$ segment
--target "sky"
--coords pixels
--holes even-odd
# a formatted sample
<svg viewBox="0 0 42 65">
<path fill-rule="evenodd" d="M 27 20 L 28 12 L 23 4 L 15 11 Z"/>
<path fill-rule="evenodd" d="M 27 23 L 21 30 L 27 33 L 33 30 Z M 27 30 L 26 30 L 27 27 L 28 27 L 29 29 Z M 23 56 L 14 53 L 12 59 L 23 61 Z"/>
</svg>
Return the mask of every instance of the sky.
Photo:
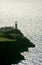
<svg viewBox="0 0 42 65">
<path fill-rule="evenodd" d="M 16 20 L 18 24 L 18 27 L 24 34 L 27 33 L 27 34 L 31 32 L 32 35 L 32 32 L 35 34 L 36 33 L 36 34 L 41 34 L 42 31 L 41 31 L 42 25 L 41 24 L 42 24 L 42 0 L 0 0 L 0 27 L 3 27 L 3 26 L 14 26 L 15 25 L 14 23 L 15 23 Z M 27 32 L 26 32 L 27 31 Z M 36 32 L 35 32 L 36 31 Z M 41 32 L 40 31 L 41 31 Z"/>
<path fill-rule="evenodd" d="M 41 15 L 42 13 L 42 0 L 0 0 L 0 11 L 2 14 L 0 15 L 7 15 L 5 16 L 10 15 L 14 15 L 12 14 L 19 15 Z"/>
</svg>

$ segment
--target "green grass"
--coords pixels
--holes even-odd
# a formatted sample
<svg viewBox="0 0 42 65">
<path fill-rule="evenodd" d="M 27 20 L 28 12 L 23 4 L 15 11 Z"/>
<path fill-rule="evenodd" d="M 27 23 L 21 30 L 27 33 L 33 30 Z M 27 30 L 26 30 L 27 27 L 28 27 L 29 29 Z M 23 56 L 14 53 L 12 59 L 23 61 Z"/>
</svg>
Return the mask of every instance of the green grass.
<svg viewBox="0 0 42 65">
<path fill-rule="evenodd" d="M 0 41 L 16 41 L 16 39 L 10 39 L 4 38 L 0 38 Z"/>
<path fill-rule="evenodd" d="M 16 39 L 10 39 L 6 38 L 4 34 L 0 33 L 0 41 L 16 41 Z M 14 33 L 14 35 L 15 35 L 15 34 Z"/>
</svg>

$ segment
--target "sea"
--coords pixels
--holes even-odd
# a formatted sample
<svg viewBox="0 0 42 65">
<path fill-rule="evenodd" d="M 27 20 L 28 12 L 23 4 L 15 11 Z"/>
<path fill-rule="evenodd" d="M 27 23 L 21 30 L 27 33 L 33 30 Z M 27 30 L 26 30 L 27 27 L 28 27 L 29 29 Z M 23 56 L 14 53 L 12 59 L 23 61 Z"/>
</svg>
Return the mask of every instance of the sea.
<svg viewBox="0 0 42 65">
<path fill-rule="evenodd" d="M 21 53 L 25 58 L 25 60 L 22 60 L 20 63 L 16 64 L 11 64 L 14 65 L 42 65 L 42 35 L 36 35 L 38 36 L 34 35 L 34 37 L 30 36 L 29 37 L 30 40 L 35 44 L 35 48 L 29 48 L 29 51 Z"/>
<path fill-rule="evenodd" d="M 13 64 L 13 65 L 42 65 L 42 17 L 39 18 L 39 17 L 36 17 L 36 18 L 34 17 L 33 19 L 30 20 L 27 20 L 25 17 L 26 21 L 24 20 L 24 22 L 23 21 L 19 22 L 20 27 L 19 27 L 22 33 L 23 32 L 24 36 L 27 37 L 32 43 L 35 44 L 35 47 L 34 48 L 29 48 L 29 51 L 26 52 L 26 51 L 25 52 L 21 53 L 25 57 L 25 60 L 21 60 L 21 62 L 17 64 Z M 27 22 L 26 22 L 27 21 Z M 22 26 L 23 25 L 23 26 Z"/>
</svg>

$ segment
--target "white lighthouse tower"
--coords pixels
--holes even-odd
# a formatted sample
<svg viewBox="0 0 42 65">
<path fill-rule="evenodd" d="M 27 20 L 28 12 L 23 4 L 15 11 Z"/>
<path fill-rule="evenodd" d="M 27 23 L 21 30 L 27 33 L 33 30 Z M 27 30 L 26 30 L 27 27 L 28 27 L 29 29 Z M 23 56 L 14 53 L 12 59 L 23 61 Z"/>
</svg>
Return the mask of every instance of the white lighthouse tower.
<svg viewBox="0 0 42 65">
<path fill-rule="evenodd" d="M 15 23 L 15 28 L 17 31 L 17 20 Z"/>
</svg>

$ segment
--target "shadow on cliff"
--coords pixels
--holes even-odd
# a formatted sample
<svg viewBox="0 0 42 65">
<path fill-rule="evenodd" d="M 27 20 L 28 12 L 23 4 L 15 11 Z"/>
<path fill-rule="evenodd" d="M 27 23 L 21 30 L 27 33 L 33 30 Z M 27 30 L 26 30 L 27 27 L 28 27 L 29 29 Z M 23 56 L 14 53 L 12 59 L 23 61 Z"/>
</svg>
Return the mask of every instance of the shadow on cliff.
<svg viewBox="0 0 42 65">
<path fill-rule="evenodd" d="M 29 50 L 27 49 L 31 47 L 35 47 L 35 45 L 31 42 L 30 41 L 30 40 L 25 37 L 23 38 L 18 38 L 16 42 L 14 41 L 10 41 L 12 42 L 8 41 L 0 42 L 0 65 L 5 65 L 18 64 L 20 62 L 22 61 L 20 60 L 25 60 L 24 56 L 20 54 L 22 53 L 19 52 L 24 52 Z"/>
</svg>

